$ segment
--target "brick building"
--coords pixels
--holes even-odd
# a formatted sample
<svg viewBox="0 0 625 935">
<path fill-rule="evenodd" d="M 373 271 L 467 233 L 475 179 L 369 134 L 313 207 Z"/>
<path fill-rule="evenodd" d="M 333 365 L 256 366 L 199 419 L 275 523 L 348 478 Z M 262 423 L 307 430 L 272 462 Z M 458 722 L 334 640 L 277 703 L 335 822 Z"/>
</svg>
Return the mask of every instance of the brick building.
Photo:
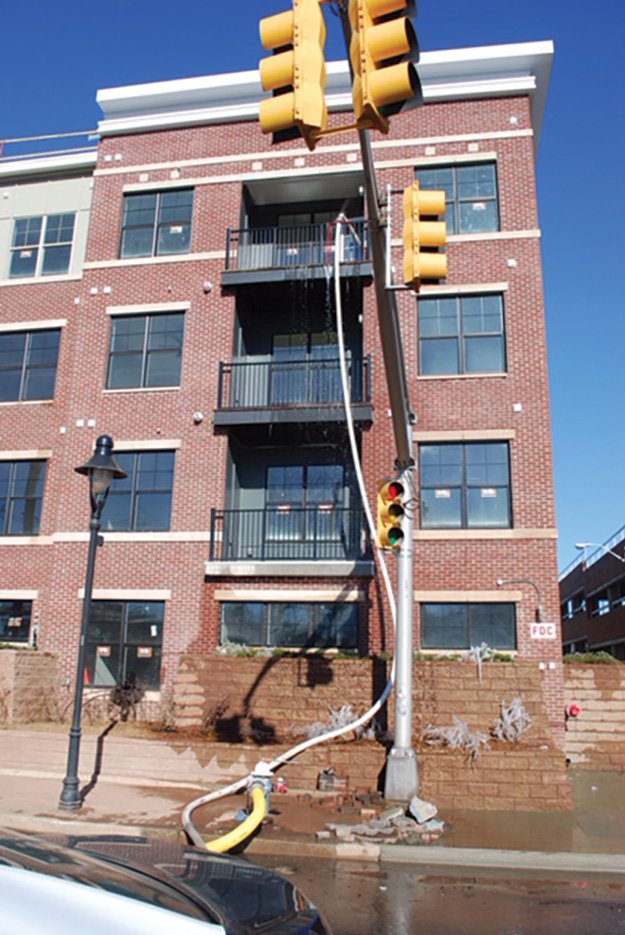
<svg viewBox="0 0 625 935">
<path fill-rule="evenodd" d="M 560 576 L 560 590 L 563 651 L 567 653 L 607 652 L 620 660 L 625 660 L 625 526 L 621 528 L 602 545 L 586 543 L 581 555 L 564 569 Z"/>
<path fill-rule="evenodd" d="M 347 439 L 340 387 L 333 287 L 326 273 L 336 217 L 342 209 L 354 222 L 341 236 L 341 289 L 353 412 L 370 502 L 375 502 L 375 481 L 393 472 L 394 448 L 378 333 L 358 143 L 354 133 L 329 137 L 311 155 L 301 141 L 272 148 L 259 129 L 257 71 L 104 90 L 97 97 L 104 114 L 97 149 L 0 161 L 0 640 L 32 641 L 59 654 L 65 678 L 74 678 L 88 537 L 89 506 L 85 480 L 72 470 L 89 458 L 96 435 L 110 433 L 128 480 L 114 484 L 103 513 L 104 544 L 97 559 L 87 665 L 89 684 L 104 687 L 133 670 L 157 698 L 172 687 L 183 654 L 210 655 L 225 641 L 272 648 L 345 650 L 369 656 L 393 649 L 392 629 L 364 525 Z M 482 643 L 540 665 L 552 726 L 560 729 L 563 707 L 560 638 L 532 639 L 538 587 L 547 619 L 559 620 L 545 335 L 534 165 L 553 49 L 542 42 L 424 54 L 419 68 L 427 104 L 393 118 L 390 136 L 372 139 L 380 189 L 405 187 L 413 181 L 447 191 L 447 283 L 397 294 L 411 397 L 415 414 L 415 646 L 425 653 L 454 653 Z M 341 120 L 350 100 L 346 63 L 329 64 L 327 96 L 332 120 Z M 401 269 L 400 200 L 393 203 L 392 264 Z"/>
</svg>

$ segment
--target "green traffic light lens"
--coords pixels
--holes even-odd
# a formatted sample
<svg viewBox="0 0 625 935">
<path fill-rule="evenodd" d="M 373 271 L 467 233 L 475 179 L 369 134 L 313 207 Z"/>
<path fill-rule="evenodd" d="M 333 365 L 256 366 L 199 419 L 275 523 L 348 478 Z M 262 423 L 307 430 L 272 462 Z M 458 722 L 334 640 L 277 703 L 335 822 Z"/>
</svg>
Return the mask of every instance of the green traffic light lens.
<svg viewBox="0 0 625 935">
<path fill-rule="evenodd" d="M 401 529 L 396 527 L 392 527 L 388 532 L 388 540 L 391 547 L 395 547 L 401 544 L 404 538 L 404 535 Z"/>
</svg>

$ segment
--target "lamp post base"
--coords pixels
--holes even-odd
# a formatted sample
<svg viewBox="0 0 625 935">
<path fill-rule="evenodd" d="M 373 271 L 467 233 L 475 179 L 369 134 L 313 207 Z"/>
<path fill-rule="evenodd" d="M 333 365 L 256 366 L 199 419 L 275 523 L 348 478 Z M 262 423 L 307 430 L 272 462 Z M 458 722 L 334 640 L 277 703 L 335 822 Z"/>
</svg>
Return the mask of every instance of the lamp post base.
<svg viewBox="0 0 625 935">
<path fill-rule="evenodd" d="M 59 809 L 67 811 L 74 811 L 82 808 L 82 800 L 79 791 L 79 782 L 78 778 L 74 779 L 69 779 L 66 777 L 63 782 L 63 787 L 60 799 L 58 805 Z"/>
<path fill-rule="evenodd" d="M 418 771 L 416 757 L 413 748 L 399 748 L 393 747 L 390 752 L 386 763 L 384 796 L 388 801 L 408 802 L 419 792 Z"/>
</svg>

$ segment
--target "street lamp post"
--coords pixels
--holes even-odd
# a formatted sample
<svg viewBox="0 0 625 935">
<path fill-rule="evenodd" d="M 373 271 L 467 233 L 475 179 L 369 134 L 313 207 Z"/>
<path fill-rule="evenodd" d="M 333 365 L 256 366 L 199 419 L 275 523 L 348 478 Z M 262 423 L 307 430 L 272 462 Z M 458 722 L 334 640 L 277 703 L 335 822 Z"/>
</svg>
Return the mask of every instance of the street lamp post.
<svg viewBox="0 0 625 935">
<path fill-rule="evenodd" d="M 79 791 L 78 766 L 81 731 L 81 713 L 84 682 L 84 672 L 86 657 L 87 633 L 90 611 L 96 551 L 97 547 L 102 541 L 99 535 L 101 514 L 111 484 L 114 479 L 123 478 L 128 476 L 119 466 L 112 454 L 113 440 L 109 435 L 101 435 L 96 440 L 93 455 L 89 461 L 74 469 L 78 473 L 89 477 L 91 512 L 89 547 L 82 615 L 79 650 L 74 695 L 74 702 L 72 723 L 69 734 L 67 769 L 59 802 L 59 809 L 70 811 L 80 809 L 82 801 Z"/>
<path fill-rule="evenodd" d="M 604 553 L 611 555 L 623 563 L 625 563 L 625 558 L 614 551 L 601 544 L 592 542 L 582 542 L 578 543 L 575 543 L 575 548 L 579 550 L 584 550 L 589 547 L 593 547 L 602 549 Z"/>
</svg>

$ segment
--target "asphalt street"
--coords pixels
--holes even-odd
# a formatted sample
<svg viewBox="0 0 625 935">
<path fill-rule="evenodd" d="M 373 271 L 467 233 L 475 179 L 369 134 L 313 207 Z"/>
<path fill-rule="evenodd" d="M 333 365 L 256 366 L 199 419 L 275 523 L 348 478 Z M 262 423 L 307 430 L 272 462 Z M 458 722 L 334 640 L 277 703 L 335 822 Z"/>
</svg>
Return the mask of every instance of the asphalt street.
<svg viewBox="0 0 625 935">
<path fill-rule="evenodd" d="M 618 935 L 625 932 L 625 887 L 622 883 L 589 881 L 581 874 L 554 881 L 534 878 L 532 874 L 510 877 L 502 872 L 476 875 L 466 866 L 461 877 L 442 875 L 414 865 L 386 864 L 374 865 L 341 861 L 270 857 L 256 854 L 253 861 L 283 872 L 322 909 L 335 935 Z"/>
</svg>

